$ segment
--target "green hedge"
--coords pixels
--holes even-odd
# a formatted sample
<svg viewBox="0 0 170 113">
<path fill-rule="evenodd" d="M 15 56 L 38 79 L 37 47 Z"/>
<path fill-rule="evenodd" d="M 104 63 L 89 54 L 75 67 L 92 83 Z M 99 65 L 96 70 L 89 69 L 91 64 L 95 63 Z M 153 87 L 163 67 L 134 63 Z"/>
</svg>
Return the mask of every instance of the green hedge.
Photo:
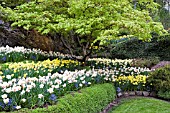
<svg viewBox="0 0 170 113">
<path fill-rule="evenodd" d="M 108 57 L 114 59 L 114 58 L 123 59 L 127 59 L 142 58 L 146 58 L 150 57 L 159 58 L 161 61 L 166 60 L 170 60 L 170 34 L 168 35 L 159 37 L 154 35 L 150 42 L 145 42 L 140 40 L 136 38 L 132 38 L 128 40 L 126 39 L 115 44 L 116 43 L 110 42 L 113 44 L 111 44 L 103 50 L 102 49 L 101 54 L 97 54 L 97 57 Z"/>
<path fill-rule="evenodd" d="M 150 74 L 147 80 L 148 85 L 149 84 L 152 84 L 152 89 L 158 93 L 158 96 L 163 98 L 170 99 L 170 65 L 167 65 L 167 66 L 157 69 L 151 73 Z"/>
<path fill-rule="evenodd" d="M 97 113 L 104 109 L 107 105 L 110 102 L 115 99 L 116 93 L 114 86 L 115 85 L 108 83 L 104 83 L 106 84 L 101 84 L 95 85 L 91 87 L 85 88 L 81 90 L 78 92 L 73 92 L 75 93 L 65 95 L 64 97 L 59 99 L 57 105 L 49 106 L 47 107 L 49 108 L 39 108 L 32 110 L 26 109 L 22 109 L 18 111 L 15 111 L 15 113 L 52 113 Z"/>
</svg>

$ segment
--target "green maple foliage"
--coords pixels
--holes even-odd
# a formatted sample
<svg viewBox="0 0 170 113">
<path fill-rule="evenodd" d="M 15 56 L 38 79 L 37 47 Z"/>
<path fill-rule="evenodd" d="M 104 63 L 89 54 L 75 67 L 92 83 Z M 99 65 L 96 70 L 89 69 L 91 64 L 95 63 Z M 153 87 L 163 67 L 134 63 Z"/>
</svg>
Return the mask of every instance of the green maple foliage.
<svg viewBox="0 0 170 113">
<path fill-rule="evenodd" d="M 19 5 L 32 1 L 34 0 L 0 0 L 0 3 L 3 7 L 7 7 L 14 8 Z"/>
<path fill-rule="evenodd" d="M 27 30 L 34 29 L 43 34 L 53 34 L 57 33 L 61 34 L 65 37 L 70 38 L 70 32 L 79 37 L 79 44 L 85 46 L 84 49 L 90 48 L 95 42 L 99 41 L 101 45 L 106 44 L 110 40 L 119 39 L 123 37 L 130 37 L 134 36 L 140 39 L 145 40 L 151 40 L 151 32 L 155 32 L 161 35 L 166 32 L 163 27 L 161 23 L 152 21 L 150 14 L 156 12 L 158 4 L 154 3 L 153 0 L 37 0 L 32 2 L 31 2 L 18 6 L 14 9 L 0 7 L 0 11 L 7 20 L 12 22 L 12 26 L 18 27 L 22 27 Z M 137 4 L 135 7 L 135 3 Z"/>
</svg>

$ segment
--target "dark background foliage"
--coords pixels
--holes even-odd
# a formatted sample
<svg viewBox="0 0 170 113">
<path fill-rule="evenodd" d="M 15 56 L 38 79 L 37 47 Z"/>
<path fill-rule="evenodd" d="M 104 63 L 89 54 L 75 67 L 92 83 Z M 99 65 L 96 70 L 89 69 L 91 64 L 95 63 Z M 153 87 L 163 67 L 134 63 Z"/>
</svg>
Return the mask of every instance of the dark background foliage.
<svg viewBox="0 0 170 113">
<path fill-rule="evenodd" d="M 149 57 L 157 58 L 162 61 L 165 60 L 165 61 L 170 60 L 170 35 L 160 37 L 154 36 L 153 37 L 150 42 L 145 42 L 138 39 L 137 38 L 127 39 L 124 40 L 119 43 L 115 44 L 114 43 L 110 45 L 108 46 L 110 47 L 105 47 L 108 49 L 103 49 L 102 53 L 97 54 L 98 57 L 118 58 L 123 59 L 143 58 L 151 58 Z"/>
</svg>

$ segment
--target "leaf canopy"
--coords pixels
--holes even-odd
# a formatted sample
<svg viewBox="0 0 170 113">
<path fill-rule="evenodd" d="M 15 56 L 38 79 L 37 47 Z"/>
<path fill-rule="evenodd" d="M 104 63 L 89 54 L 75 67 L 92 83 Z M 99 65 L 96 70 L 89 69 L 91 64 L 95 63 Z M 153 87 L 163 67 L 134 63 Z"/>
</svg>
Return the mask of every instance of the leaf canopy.
<svg viewBox="0 0 170 113">
<path fill-rule="evenodd" d="M 161 35 L 166 32 L 163 27 L 161 23 L 157 22 L 154 22 L 150 16 L 150 14 L 157 10 L 158 5 L 151 0 L 37 0 L 32 2 L 26 3 L 18 6 L 14 9 L 0 7 L 0 11 L 6 16 L 7 16 L 7 20 L 13 22 L 11 26 L 18 26 L 28 30 L 30 29 L 34 29 L 43 34 L 54 33 L 60 33 L 64 35 L 68 35 L 70 31 L 74 31 L 74 33 L 81 37 L 87 37 L 82 39 L 83 43 L 86 40 L 92 44 L 99 40 L 101 44 L 106 44 L 108 40 L 119 39 L 123 37 L 129 37 L 134 36 L 139 38 L 143 40 L 151 40 L 151 32 L 155 32 Z M 138 8 L 134 8 L 134 1 L 138 4 Z"/>
</svg>

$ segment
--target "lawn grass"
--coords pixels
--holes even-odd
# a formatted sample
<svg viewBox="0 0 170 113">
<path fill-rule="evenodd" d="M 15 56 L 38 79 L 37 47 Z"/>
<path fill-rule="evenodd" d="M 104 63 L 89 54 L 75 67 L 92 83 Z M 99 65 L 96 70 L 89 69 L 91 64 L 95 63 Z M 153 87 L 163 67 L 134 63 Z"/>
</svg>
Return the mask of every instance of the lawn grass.
<svg viewBox="0 0 170 113">
<path fill-rule="evenodd" d="M 112 109 L 113 110 L 109 113 L 170 113 L 170 103 L 165 101 L 160 100 L 152 98 L 148 98 L 136 97 L 137 98 L 127 99 L 122 100 L 121 104 L 118 106 Z"/>
</svg>

